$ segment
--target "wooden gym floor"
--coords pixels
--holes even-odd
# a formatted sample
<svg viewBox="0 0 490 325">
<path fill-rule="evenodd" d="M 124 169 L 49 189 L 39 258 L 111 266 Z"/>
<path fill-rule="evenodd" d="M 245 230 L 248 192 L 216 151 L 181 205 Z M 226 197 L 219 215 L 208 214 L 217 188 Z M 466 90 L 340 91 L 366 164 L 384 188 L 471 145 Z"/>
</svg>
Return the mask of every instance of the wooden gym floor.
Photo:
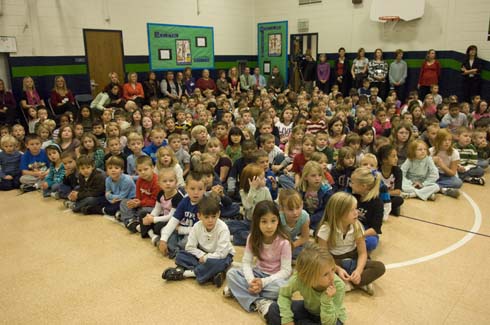
<svg viewBox="0 0 490 325">
<path fill-rule="evenodd" d="M 226 324 L 262 324 L 258 314 L 244 312 L 235 300 L 223 298 L 221 290 L 209 285 L 200 286 L 193 280 L 167 283 L 161 279 L 162 270 L 173 265 L 173 261 L 164 258 L 150 242 L 130 233 L 117 224 L 99 216 L 76 215 L 64 209 L 61 202 L 42 198 L 38 192 L 20 195 L 15 191 L 0 194 L 0 323 L 9 324 L 34 323 L 58 324 L 75 323 L 101 323 Z M 412 218 L 392 218 L 384 223 L 380 247 L 372 254 L 373 259 L 384 261 L 388 269 L 385 275 L 375 283 L 375 296 L 371 297 L 360 291 L 348 293 L 345 300 L 349 324 L 487 324 L 490 320 L 490 214 L 489 185 L 482 186 L 464 184 L 463 189 L 464 194 L 458 200 L 439 195 L 436 202 L 424 202 L 414 199 L 408 200 L 402 208 L 402 214 Z M 235 261 L 240 261 L 243 250 L 239 248 Z M 473 234 L 458 229 L 471 230 L 487 236 Z"/>
</svg>

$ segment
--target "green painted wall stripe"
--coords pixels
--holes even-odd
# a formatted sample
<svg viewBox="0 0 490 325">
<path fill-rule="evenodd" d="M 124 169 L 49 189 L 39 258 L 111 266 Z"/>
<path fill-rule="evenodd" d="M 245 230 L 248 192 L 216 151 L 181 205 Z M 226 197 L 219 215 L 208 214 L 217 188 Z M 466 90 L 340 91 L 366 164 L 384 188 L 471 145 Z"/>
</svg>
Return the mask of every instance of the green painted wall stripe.
<svg viewBox="0 0 490 325">
<path fill-rule="evenodd" d="M 148 72 L 149 70 L 149 63 L 138 63 L 134 64 L 125 64 L 125 71 L 129 73 L 130 72 Z"/>
<path fill-rule="evenodd" d="M 61 75 L 74 75 L 87 74 L 87 65 L 83 64 L 79 65 L 70 65 L 48 66 L 32 66 L 12 67 L 12 77 L 38 76 Z"/>
<path fill-rule="evenodd" d="M 12 67 L 12 77 L 17 78 L 21 78 L 27 76 L 39 76 L 62 75 L 81 75 L 88 74 L 87 64 L 80 64 L 78 65 L 41 66 L 26 66 Z M 442 68 L 451 69 L 460 72 L 461 63 L 460 61 L 453 59 L 439 59 Z M 149 63 L 137 63 L 135 64 L 125 64 L 125 70 L 128 72 L 145 72 L 149 71 Z M 215 69 L 228 69 L 238 64 L 238 61 L 221 61 L 219 62 L 215 62 Z M 422 59 L 408 59 L 406 60 L 408 68 L 417 69 L 421 66 L 424 60 Z M 490 81 L 490 70 L 482 70 L 482 78 L 485 80 Z M 257 66 L 257 61 L 247 61 L 248 66 L 253 67 Z M 328 60 L 333 67 L 334 62 L 333 60 Z M 387 60 L 388 64 L 394 60 Z"/>
</svg>

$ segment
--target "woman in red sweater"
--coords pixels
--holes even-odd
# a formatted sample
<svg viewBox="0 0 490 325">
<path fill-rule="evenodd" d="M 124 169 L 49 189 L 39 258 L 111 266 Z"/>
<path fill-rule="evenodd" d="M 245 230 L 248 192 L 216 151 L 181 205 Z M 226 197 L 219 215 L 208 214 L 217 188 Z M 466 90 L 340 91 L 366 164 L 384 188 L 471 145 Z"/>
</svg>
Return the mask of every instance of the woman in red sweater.
<svg viewBox="0 0 490 325">
<path fill-rule="evenodd" d="M 210 89 L 214 92 L 216 92 L 217 88 L 216 84 L 215 84 L 214 80 L 209 77 L 209 70 L 205 69 L 204 69 L 202 73 L 202 78 L 198 79 L 196 85 L 197 88 L 200 88 L 203 94 L 205 90 Z"/>
<path fill-rule="evenodd" d="M 438 85 L 439 78 L 441 74 L 441 68 L 440 64 L 436 59 L 436 53 L 434 49 L 430 49 L 426 55 L 426 59 L 422 65 L 420 72 L 418 84 L 417 86 L 419 90 L 419 98 L 425 98 L 426 94 L 430 93 L 430 87 L 433 85 Z"/>
<path fill-rule="evenodd" d="M 137 82 L 138 77 L 136 72 L 132 72 L 128 73 L 128 82 L 124 84 L 123 89 L 123 95 L 124 99 L 133 101 L 140 107 L 143 105 L 144 101 L 144 91 L 141 83 Z"/>
</svg>

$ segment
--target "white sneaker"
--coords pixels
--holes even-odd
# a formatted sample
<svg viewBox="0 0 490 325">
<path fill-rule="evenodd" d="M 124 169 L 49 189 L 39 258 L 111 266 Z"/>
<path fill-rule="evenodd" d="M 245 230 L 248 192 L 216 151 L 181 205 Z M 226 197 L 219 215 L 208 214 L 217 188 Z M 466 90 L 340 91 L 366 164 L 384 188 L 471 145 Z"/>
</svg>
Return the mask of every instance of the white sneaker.
<svg viewBox="0 0 490 325">
<path fill-rule="evenodd" d="M 269 311 L 269 309 L 271 305 L 274 301 L 269 299 L 259 299 L 254 302 L 257 311 L 262 318 L 265 319 L 265 317 Z"/>
<path fill-rule="evenodd" d="M 344 282 L 345 286 L 345 292 L 348 292 L 353 290 L 354 288 L 351 282 L 347 281 Z"/>
<path fill-rule="evenodd" d="M 158 246 L 160 241 L 160 236 L 156 235 L 154 235 L 151 239 L 151 241 L 154 246 Z"/>
<path fill-rule="evenodd" d="M 120 221 L 121 221 L 121 212 L 119 211 L 118 210 L 115 214 L 115 220 Z"/>
<path fill-rule="evenodd" d="M 436 194 L 434 193 L 430 195 L 427 199 L 429 201 L 435 201 L 436 199 Z"/>
<path fill-rule="evenodd" d="M 372 283 L 370 283 L 366 285 L 360 287 L 360 289 L 364 291 L 369 295 L 373 296 L 375 292 L 374 287 Z"/>
<path fill-rule="evenodd" d="M 223 289 L 223 293 L 222 291 L 224 297 L 231 298 L 233 297 L 233 295 L 229 287 L 227 286 L 226 285 Z"/>
</svg>

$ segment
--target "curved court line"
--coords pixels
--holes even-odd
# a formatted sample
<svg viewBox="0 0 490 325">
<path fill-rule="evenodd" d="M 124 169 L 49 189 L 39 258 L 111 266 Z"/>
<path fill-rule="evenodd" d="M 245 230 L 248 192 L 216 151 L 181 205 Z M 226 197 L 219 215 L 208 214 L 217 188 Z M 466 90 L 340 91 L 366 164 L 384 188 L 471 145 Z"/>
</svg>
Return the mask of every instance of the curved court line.
<svg viewBox="0 0 490 325">
<path fill-rule="evenodd" d="M 470 231 L 473 233 L 468 233 L 461 239 L 457 242 L 451 245 L 444 249 L 429 255 L 402 262 L 390 264 L 386 265 L 386 269 L 393 269 L 412 265 L 428 261 L 445 255 L 461 247 L 474 237 L 476 232 L 478 232 L 480 228 L 482 220 L 481 212 L 478 206 L 469 195 L 468 196 L 465 192 L 461 192 L 470 204 L 473 209 L 474 213 L 474 223 Z"/>
</svg>

